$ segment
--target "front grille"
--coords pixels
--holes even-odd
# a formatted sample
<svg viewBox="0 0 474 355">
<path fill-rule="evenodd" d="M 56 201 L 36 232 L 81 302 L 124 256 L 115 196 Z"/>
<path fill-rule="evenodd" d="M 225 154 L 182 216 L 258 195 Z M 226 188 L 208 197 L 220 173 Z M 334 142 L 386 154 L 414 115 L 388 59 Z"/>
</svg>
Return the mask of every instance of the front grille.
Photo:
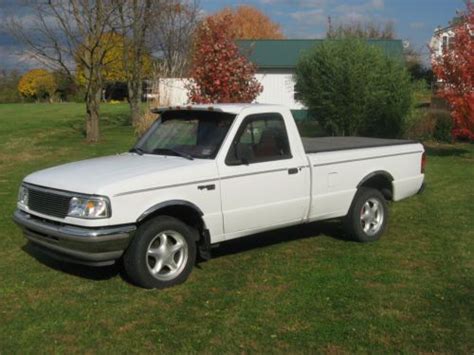
<svg viewBox="0 0 474 355">
<path fill-rule="evenodd" d="M 60 218 L 64 218 L 67 214 L 69 209 L 69 204 L 71 197 L 63 194 L 57 193 L 51 191 L 41 190 L 28 187 L 28 208 L 33 211 L 52 216 Z"/>
</svg>

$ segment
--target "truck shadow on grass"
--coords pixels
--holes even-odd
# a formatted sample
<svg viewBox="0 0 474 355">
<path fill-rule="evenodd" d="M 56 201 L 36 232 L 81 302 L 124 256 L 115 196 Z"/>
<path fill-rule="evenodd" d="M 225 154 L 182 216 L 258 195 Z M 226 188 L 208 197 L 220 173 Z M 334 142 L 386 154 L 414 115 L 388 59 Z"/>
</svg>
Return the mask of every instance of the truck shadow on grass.
<svg viewBox="0 0 474 355">
<path fill-rule="evenodd" d="M 322 236 L 327 236 L 342 241 L 348 241 L 339 221 L 325 221 L 284 228 L 257 234 L 220 243 L 218 247 L 212 249 L 212 259 L 223 257 L 234 254 L 243 253 L 250 250 L 269 247 L 273 245 Z M 42 264 L 54 270 L 75 276 L 95 281 L 103 281 L 119 276 L 126 281 L 130 282 L 124 272 L 120 261 L 111 266 L 96 267 L 76 264 L 59 261 L 49 256 L 36 247 L 31 243 L 27 243 L 21 249 Z M 205 260 L 198 260 L 197 267 Z"/>
<path fill-rule="evenodd" d="M 72 275 L 92 280 L 99 281 L 111 279 L 118 275 L 121 272 L 122 266 L 118 263 L 109 266 L 97 267 L 82 265 L 59 261 L 49 256 L 33 245 L 33 244 L 29 242 L 22 247 L 22 250 L 34 258 L 42 264 L 52 269 Z"/>
<path fill-rule="evenodd" d="M 326 236 L 342 241 L 349 241 L 344 232 L 339 221 L 325 221 L 323 222 L 317 222 L 279 229 L 252 235 L 220 243 L 218 247 L 212 249 L 212 258 L 217 258 L 244 252 L 251 250 L 268 247 L 274 245 L 315 237 Z"/>
</svg>

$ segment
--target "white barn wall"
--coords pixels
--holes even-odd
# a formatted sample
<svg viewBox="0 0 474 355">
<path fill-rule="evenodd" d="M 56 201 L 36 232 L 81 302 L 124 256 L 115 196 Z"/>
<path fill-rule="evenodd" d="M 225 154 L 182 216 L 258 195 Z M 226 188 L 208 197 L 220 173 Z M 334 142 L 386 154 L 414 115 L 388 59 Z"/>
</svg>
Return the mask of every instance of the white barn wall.
<svg viewBox="0 0 474 355">
<path fill-rule="evenodd" d="M 295 83 L 293 78 L 293 74 L 289 71 L 273 71 L 269 72 L 260 72 L 256 74 L 256 79 L 263 85 L 263 92 L 256 98 L 255 102 L 265 104 L 279 104 L 284 105 L 294 110 L 305 109 L 302 104 L 294 100 L 294 87 Z M 188 91 L 185 86 L 189 79 L 171 78 L 164 78 L 159 80 L 159 91 L 157 94 L 161 105 L 188 105 Z"/>
<path fill-rule="evenodd" d="M 170 105 L 174 106 L 179 105 L 184 105 L 188 103 L 188 90 L 186 89 L 187 79 L 177 78 L 164 78 L 159 80 L 159 94 L 160 104 L 165 106 Z"/>
<path fill-rule="evenodd" d="M 256 98 L 255 102 L 266 104 L 279 104 L 284 105 L 293 110 L 298 110 L 306 108 L 302 104 L 294 99 L 294 89 L 295 83 L 292 72 L 277 72 L 271 71 L 273 72 L 260 72 L 256 74 L 256 79 L 263 85 L 263 92 Z"/>
</svg>

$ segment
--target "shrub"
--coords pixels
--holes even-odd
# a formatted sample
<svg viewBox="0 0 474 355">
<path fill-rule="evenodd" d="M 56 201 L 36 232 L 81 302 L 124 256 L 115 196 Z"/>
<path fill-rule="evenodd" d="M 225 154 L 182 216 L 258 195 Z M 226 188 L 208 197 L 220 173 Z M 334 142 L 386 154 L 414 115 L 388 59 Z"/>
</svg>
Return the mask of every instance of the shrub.
<svg viewBox="0 0 474 355">
<path fill-rule="evenodd" d="M 303 102 L 326 130 L 332 135 L 358 135 L 388 137 L 399 137 L 403 131 L 404 121 L 411 107 L 412 93 L 410 78 L 401 61 L 387 57 L 381 49 L 371 46 L 362 40 L 350 39 L 342 40 L 326 41 L 302 56 L 297 64 L 296 73 L 296 86 L 301 95 Z"/>
<path fill-rule="evenodd" d="M 444 142 L 452 142 L 452 127 L 453 125 L 451 116 L 449 111 L 442 109 L 430 109 L 426 110 L 416 110 L 407 123 L 406 132 L 406 137 L 411 139 L 428 140 L 434 140 Z"/>
<path fill-rule="evenodd" d="M 17 71 L 13 70 L 12 71 L 0 70 L 0 103 L 9 103 L 20 102 L 22 98 L 21 97 L 17 89 L 18 83 L 20 79 L 20 75 Z"/>
<path fill-rule="evenodd" d="M 134 130 L 135 134 L 139 137 L 143 135 L 157 119 L 158 118 L 157 114 L 153 113 L 149 110 L 147 109 L 141 116 L 138 122 L 136 122 L 134 126 Z"/>
<path fill-rule="evenodd" d="M 51 101 L 57 89 L 57 85 L 56 80 L 53 74 L 44 69 L 33 69 L 24 74 L 21 78 L 18 84 L 18 90 L 21 95 L 27 98 L 33 98 L 39 100 L 47 98 Z"/>
<path fill-rule="evenodd" d="M 192 57 L 190 72 L 192 80 L 188 86 L 188 97 L 191 103 L 218 103 L 251 102 L 259 95 L 263 88 L 255 78 L 256 66 L 240 53 L 230 31 L 229 23 L 230 19 L 227 15 L 221 19 L 207 18 L 197 30 L 195 38 L 195 50 Z"/>
<path fill-rule="evenodd" d="M 432 140 L 436 124 L 433 117 L 428 110 L 423 109 L 415 110 L 406 123 L 405 137 L 410 139 L 427 140 Z"/>
<path fill-rule="evenodd" d="M 453 138 L 452 136 L 453 124 L 452 118 L 450 112 L 445 110 L 431 110 L 430 114 L 432 118 L 435 123 L 434 127 L 433 138 L 438 141 L 445 142 L 452 142 Z"/>
<path fill-rule="evenodd" d="M 473 33 L 474 23 L 474 2 L 471 0 L 466 0 L 467 7 L 465 11 L 459 13 L 458 21 L 453 25 L 454 39 L 456 40 L 450 42 L 449 50 L 444 51 L 442 55 L 432 55 L 432 64 L 433 70 L 437 77 L 442 83 L 439 88 L 438 95 L 444 98 L 449 104 L 453 121 L 453 128 L 452 135 L 458 139 L 474 141 L 474 37 Z M 440 34 L 436 40 L 441 41 Z"/>
</svg>

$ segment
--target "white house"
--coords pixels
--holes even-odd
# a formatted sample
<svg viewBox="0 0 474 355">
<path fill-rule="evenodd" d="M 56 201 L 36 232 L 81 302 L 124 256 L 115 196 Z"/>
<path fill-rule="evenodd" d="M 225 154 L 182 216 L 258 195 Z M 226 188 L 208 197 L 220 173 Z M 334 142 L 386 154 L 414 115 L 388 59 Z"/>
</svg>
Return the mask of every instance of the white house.
<svg viewBox="0 0 474 355">
<path fill-rule="evenodd" d="M 433 36 L 430 42 L 430 47 L 432 51 L 432 55 L 434 58 L 442 56 L 450 47 L 454 41 L 455 34 L 452 25 L 445 27 L 437 27 L 434 32 Z"/>
<path fill-rule="evenodd" d="M 296 65 L 301 55 L 306 51 L 320 44 L 325 40 L 318 39 L 314 40 L 292 39 L 284 40 L 238 40 L 237 44 L 242 54 L 257 66 L 256 78 L 263 86 L 263 92 L 256 98 L 255 102 L 270 104 L 282 104 L 288 106 L 293 112 L 296 119 L 306 119 L 307 111 L 303 104 L 298 100 L 298 94 L 295 90 L 295 82 L 294 77 Z M 165 105 L 187 105 L 187 92 L 185 86 L 186 79 L 161 79 L 159 85 L 160 100 Z M 403 45 L 401 40 L 368 40 L 369 44 L 382 48 L 388 56 L 403 58 Z"/>
</svg>

